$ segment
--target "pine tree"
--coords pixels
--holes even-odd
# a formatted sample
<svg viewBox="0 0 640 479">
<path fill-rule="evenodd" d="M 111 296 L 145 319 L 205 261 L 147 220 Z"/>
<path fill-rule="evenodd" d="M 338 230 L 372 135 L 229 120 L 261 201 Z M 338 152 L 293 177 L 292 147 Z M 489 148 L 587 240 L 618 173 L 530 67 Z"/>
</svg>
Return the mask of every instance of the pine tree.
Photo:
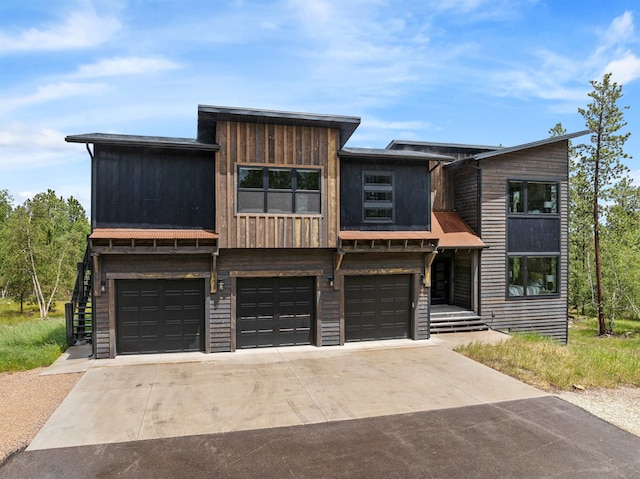
<svg viewBox="0 0 640 479">
<path fill-rule="evenodd" d="M 624 153 L 623 146 L 631 133 L 619 133 L 626 124 L 623 113 L 628 107 L 619 108 L 617 102 L 622 96 L 622 86 L 611 80 L 611 73 L 606 73 L 601 82 L 591 81 L 593 91 L 588 94 L 592 101 L 588 104 L 586 109 L 578 108 L 579 112 L 586 121 L 586 126 L 591 131 L 590 143 L 577 146 L 581 158 L 576 169 L 592 187 L 593 243 L 594 247 L 596 282 L 596 299 L 599 335 L 603 335 L 611 331 L 611 326 L 608 331 L 605 324 L 604 295 L 600 241 L 601 223 L 601 202 L 610 198 L 610 193 L 615 181 L 629 170 L 621 161 L 628 156 Z"/>
</svg>

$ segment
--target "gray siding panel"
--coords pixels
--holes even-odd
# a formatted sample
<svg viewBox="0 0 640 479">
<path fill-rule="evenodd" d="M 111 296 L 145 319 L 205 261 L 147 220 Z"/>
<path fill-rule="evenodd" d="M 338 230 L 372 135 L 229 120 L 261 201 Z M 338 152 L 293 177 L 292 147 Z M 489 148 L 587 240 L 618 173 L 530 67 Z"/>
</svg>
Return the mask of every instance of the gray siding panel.
<svg viewBox="0 0 640 479">
<path fill-rule="evenodd" d="M 416 340 L 422 340 L 429 339 L 430 335 L 429 300 L 429 289 L 420 286 L 417 301 L 417 335 Z"/>
<path fill-rule="evenodd" d="M 567 263 L 568 225 L 567 221 L 568 207 L 568 162 L 566 141 L 483 160 L 480 165 L 482 169 L 482 239 L 489 248 L 481 252 L 481 313 L 484 320 L 494 328 L 512 331 L 532 331 L 551 336 L 566 342 L 567 314 Z M 560 284 L 560 297 L 516 300 L 506 300 L 506 183 L 508 179 L 560 180 L 561 239 Z"/>
</svg>

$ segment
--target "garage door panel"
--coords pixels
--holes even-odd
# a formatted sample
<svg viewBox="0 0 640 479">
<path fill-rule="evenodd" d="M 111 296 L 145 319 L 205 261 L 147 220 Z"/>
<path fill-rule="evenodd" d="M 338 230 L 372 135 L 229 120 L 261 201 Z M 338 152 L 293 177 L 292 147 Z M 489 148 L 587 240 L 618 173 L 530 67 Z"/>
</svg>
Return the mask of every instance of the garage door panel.
<svg viewBox="0 0 640 479">
<path fill-rule="evenodd" d="M 152 353 L 161 352 L 200 351 L 204 349 L 204 280 L 117 280 L 117 349 L 119 354 Z"/>
<path fill-rule="evenodd" d="M 280 278 L 239 278 L 237 282 L 237 296 L 236 343 L 237 348 L 251 348 L 311 344 L 312 340 L 312 326 L 314 315 L 315 282 L 313 277 L 282 277 Z"/>
<path fill-rule="evenodd" d="M 384 275 L 382 276 L 345 276 L 345 340 L 350 341 L 358 341 L 401 338 L 409 337 L 410 321 L 410 275 Z"/>
</svg>

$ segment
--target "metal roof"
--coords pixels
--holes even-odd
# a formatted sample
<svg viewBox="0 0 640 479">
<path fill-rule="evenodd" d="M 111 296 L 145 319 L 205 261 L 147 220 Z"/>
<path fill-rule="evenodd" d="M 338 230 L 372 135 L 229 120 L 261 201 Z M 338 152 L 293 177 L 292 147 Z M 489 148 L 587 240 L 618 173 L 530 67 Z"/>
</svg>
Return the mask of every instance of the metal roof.
<svg viewBox="0 0 640 479">
<path fill-rule="evenodd" d="M 448 166 L 453 165 L 472 160 L 479 160 L 515 152 L 538 147 L 572 139 L 590 133 L 590 130 L 583 130 L 578 132 L 552 137 L 547 138 L 540 140 L 511 147 L 506 147 L 499 150 L 481 153 L 457 160 L 449 164 Z"/>
<path fill-rule="evenodd" d="M 392 150 L 397 149 L 402 149 L 405 147 L 413 147 L 434 148 L 458 152 L 463 151 L 490 151 L 499 150 L 504 147 L 498 146 L 477 145 L 440 142 L 430 142 L 406 140 L 393 140 L 385 147 Z"/>
<path fill-rule="evenodd" d="M 199 133 L 213 127 L 217 121 L 230 121 L 265 124 L 265 123 L 283 125 L 319 127 L 336 129 L 340 130 L 340 145 L 341 149 L 359 125 L 361 120 L 359 117 L 330 115 L 320 114 L 245 108 L 218 106 L 198 105 L 198 129 Z"/>
<path fill-rule="evenodd" d="M 367 158 L 398 159 L 422 160 L 451 161 L 456 158 L 450 156 L 410 150 L 395 150 L 371 148 L 343 148 L 337 154 L 342 157 Z"/>
<path fill-rule="evenodd" d="M 483 242 L 456 212 L 432 212 L 432 233 L 439 238 L 438 249 L 479 249 L 487 247 Z"/>
<path fill-rule="evenodd" d="M 196 139 L 164 137 L 127 135 L 99 133 L 90 133 L 92 134 L 70 135 L 65 138 L 65 141 L 72 143 L 123 145 L 130 146 L 153 147 L 174 148 L 198 150 L 210 150 L 215 151 L 219 150 L 219 146 L 215 144 L 209 144 L 198 142 Z"/>
<path fill-rule="evenodd" d="M 431 231 L 365 231 L 359 230 L 339 231 L 339 239 L 348 241 L 361 240 L 365 241 L 406 240 L 438 240 L 438 249 L 481 249 L 487 247 L 456 212 L 433 212 L 431 216 Z"/>
<path fill-rule="evenodd" d="M 95 228 L 89 238 L 92 239 L 123 239 L 127 240 L 136 239 L 144 239 L 148 240 L 157 239 L 173 240 L 178 239 L 218 239 L 218 234 L 212 231 L 207 230 L 189 229 L 153 229 L 131 228 Z"/>
</svg>

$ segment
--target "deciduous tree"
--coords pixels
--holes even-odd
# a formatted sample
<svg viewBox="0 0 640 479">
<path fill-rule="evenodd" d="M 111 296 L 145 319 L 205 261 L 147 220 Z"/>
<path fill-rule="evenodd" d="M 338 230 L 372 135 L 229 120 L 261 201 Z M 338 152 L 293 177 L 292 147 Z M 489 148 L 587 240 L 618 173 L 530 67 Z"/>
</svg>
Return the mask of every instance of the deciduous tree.
<svg viewBox="0 0 640 479">
<path fill-rule="evenodd" d="M 16 294 L 24 295 L 24 277 L 29 277 L 31 290 L 39 307 L 41 318 L 46 318 L 51 307 L 56 298 L 62 295 L 69 295 L 74 283 L 77 262 L 82 258 L 89 226 L 84 210 L 77 200 L 72 197 L 66 200 L 57 196 L 52 190 L 38 194 L 14 210 L 8 219 L 7 226 L 6 242 L 11 265 L 12 285 L 12 291 Z"/>
</svg>

